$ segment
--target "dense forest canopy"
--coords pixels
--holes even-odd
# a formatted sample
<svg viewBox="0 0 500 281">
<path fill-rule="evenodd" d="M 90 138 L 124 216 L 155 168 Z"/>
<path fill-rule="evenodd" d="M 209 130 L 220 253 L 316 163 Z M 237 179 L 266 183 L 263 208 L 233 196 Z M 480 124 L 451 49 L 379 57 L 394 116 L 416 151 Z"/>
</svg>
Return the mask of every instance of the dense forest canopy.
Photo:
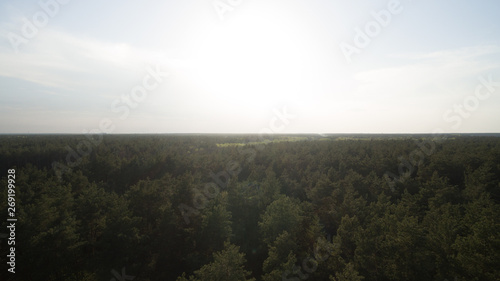
<svg viewBox="0 0 500 281">
<path fill-rule="evenodd" d="M 16 280 L 336 280 L 500 280 L 500 136 L 445 135 L 440 137 L 419 135 L 280 135 L 263 138 L 256 135 L 4 135 L 0 137 L 1 194 L 0 205 L 5 214 L 8 207 L 7 170 L 16 170 Z M 0 236 L 2 260 L 10 253 L 5 236 Z M 14 280 L 4 264 L 0 280 Z M 7 232 L 7 221 L 3 218 L 1 234 Z"/>
</svg>

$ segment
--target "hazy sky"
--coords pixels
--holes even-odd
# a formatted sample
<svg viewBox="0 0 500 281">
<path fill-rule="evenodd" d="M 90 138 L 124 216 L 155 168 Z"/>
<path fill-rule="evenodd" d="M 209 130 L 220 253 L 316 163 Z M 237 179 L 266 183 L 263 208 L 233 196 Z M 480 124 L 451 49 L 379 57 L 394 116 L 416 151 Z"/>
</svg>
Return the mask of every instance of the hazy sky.
<svg viewBox="0 0 500 281">
<path fill-rule="evenodd" d="M 0 2 L 0 133 L 81 133 L 86 131 L 116 133 L 419 133 L 438 131 L 444 132 L 500 132 L 500 1 L 424 1 L 259 0 L 93 1 L 85 0 L 8 0 Z"/>
</svg>

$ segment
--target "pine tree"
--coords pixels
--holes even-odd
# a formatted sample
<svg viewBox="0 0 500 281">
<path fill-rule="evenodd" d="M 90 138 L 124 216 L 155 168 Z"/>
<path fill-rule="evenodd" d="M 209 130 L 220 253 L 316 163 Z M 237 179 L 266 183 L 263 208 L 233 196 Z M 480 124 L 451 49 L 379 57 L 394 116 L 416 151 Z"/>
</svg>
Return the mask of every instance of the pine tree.
<svg viewBox="0 0 500 281">
<path fill-rule="evenodd" d="M 286 196 L 282 195 L 281 197 L 273 202 L 267 207 L 265 212 L 262 217 L 261 222 L 259 222 L 259 227 L 262 234 L 263 240 L 269 246 L 282 232 L 286 231 L 293 234 L 297 229 L 302 219 L 302 210 L 300 204 L 296 201 Z"/>
<path fill-rule="evenodd" d="M 254 281 L 254 278 L 250 278 L 251 272 L 245 270 L 244 265 L 246 262 L 245 255 L 239 252 L 239 247 L 231 244 L 225 241 L 223 250 L 213 254 L 214 261 L 203 266 L 194 272 L 194 276 L 190 276 L 187 280 L 184 274 L 177 279 L 177 281 L 184 281 L 186 280 L 195 281 L 199 280 L 204 281 Z"/>
</svg>

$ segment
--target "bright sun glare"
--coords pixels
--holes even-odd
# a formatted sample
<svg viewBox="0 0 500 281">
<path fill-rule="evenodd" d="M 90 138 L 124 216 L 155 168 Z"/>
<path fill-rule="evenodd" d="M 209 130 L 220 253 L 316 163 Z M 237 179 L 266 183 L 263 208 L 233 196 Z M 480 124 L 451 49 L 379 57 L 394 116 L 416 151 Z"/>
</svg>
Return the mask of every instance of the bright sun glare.
<svg viewBox="0 0 500 281">
<path fill-rule="evenodd" d="M 196 85 L 216 99 L 229 100 L 234 104 L 258 107 L 265 107 L 275 103 L 292 102 L 297 102 L 301 95 L 310 88 L 312 71 L 311 66 L 312 57 L 316 55 L 307 44 L 310 40 L 301 32 L 296 20 L 285 20 L 262 17 L 258 18 L 240 15 L 229 23 L 217 26 L 203 33 L 202 43 L 194 49 L 191 59 L 192 74 L 196 80 Z"/>
</svg>

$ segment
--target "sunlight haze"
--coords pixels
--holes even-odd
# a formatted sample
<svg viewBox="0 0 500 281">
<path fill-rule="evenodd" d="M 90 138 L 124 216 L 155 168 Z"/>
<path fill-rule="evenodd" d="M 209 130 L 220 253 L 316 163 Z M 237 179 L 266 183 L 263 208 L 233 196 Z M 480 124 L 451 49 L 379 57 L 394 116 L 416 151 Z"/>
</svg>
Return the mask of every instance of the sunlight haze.
<svg viewBox="0 0 500 281">
<path fill-rule="evenodd" d="M 331 1 L 321 0 L 231 1 L 227 0 L 151 1 L 88 1 L 2 1 L 0 8 L 0 133 L 81 133 L 92 131 L 111 133 L 261 133 L 365 133 L 500 132 L 500 43 L 498 14 L 500 2 L 494 1 Z"/>
</svg>

